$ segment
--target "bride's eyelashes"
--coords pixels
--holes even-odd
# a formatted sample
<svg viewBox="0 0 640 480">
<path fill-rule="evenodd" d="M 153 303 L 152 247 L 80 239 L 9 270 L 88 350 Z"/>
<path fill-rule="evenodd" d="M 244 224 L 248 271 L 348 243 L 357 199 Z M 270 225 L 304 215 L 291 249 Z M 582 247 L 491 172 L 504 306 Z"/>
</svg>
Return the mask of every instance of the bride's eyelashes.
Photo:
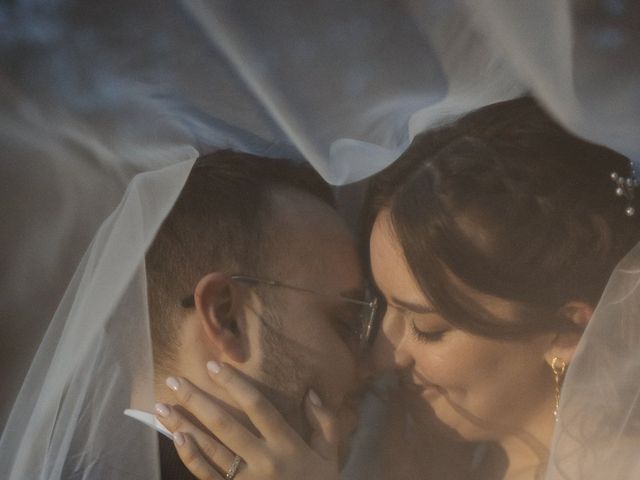
<svg viewBox="0 0 640 480">
<path fill-rule="evenodd" d="M 440 341 L 449 329 L 440 329 L 431 331 L 427 331 L 421 330 L 416 327 L 415 322 L 411 321 L 411 331 L 414 337 L 419 341 L 427 343 Z"/>
<path fill-rule="evenodd" d="M 443 337 L 450 329 L 441 325 L 439 327 L 428 329 L 420 329 L 416 324 L 416 313 L 395 305 L 391 305 L 395 315 L 394 316 L 408 323 L 412 336 L 417 340 L 424 343 L 431 343 L 440 341 Z M 430 315 L 436 313 L 435 311 L 425 315 Z"/>
</svg>

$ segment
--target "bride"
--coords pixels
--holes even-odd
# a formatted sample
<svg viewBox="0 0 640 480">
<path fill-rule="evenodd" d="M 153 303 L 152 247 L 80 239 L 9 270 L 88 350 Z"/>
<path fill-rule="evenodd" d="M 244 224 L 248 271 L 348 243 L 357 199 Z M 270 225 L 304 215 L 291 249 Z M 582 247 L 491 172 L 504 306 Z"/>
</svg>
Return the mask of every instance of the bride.
<svg viewBox="0 0 640 480">
<path fill-rule="evenodd" d="M 624 298 L 611 290 L 625 279 L 612 277 L 606 294 L 605 287 L 616 266 L 640 239 L 640 225 L 633 209 L 634 184 L 628 159 L 612 150 L 579 139 L 558 126 L 532 99 L 524 98 L 486 106 L 448 125 L 418 136 L 398 161 L 371 179 L 364 215 L 372 279 L 386 308 L 378 335 L 370 351 L 371 366 L 379 373 L 394 369 L 399 381 L 394 404 L 406 413 L 402 444 L 393 436 L 385 448 L 389 478 L 401 478 L 400 467 L 409 478 L 427 478 L 420 465 L 407 475 L 407 463 L 419 464 L 408 452 L 421 450 L 410 442 L 421 434 L 442 436 L 476 444 L 465 478 L 510 479 L 565 478 L 606 478 L 629 478 L 615 476 L 616 458 L 632 459 L 629 450 L 637 437 L 638 413 L 620 411 L 638 386 L 616 387 L 613 377 L 627 367 L 615 359 L 639 339 L 630 322 L 591 325 L 589 330 L 625 328 L 605 345 L 593 336 L 581 342 L 584 330 L 598 313 L 611 315 Z M 319 463 L 336 462 L 330 444 L 331 421 L 328 413 L 323 411 L 325 442 L 314 450 L 289 433 L 290 442 L 273 445 L 266 434 L 234 450 L 244 460 L 235 479 L 313 479 Z M 175 430 L 179 455 L 197 478 L 223 478 L 226 468 L 200 453 L 223 447 L 210 436 L 203 445 Z M 221 429 L 207 423 L 212 406 L 186 402 L 183 406 L 206 426 L 222 444 L 237 445 L 238 424 Z M 245 405 L 246 414 L 265 429 L 290 432 L 273 408 Z M 210 377 L 234 395 L 249 387 L 225 365 Z M 571 363 L 586 351 L 594 363 L 584 360 L 575 372 Z M 274 467 L 260 470 L 257 464 Z"/>
</svg>

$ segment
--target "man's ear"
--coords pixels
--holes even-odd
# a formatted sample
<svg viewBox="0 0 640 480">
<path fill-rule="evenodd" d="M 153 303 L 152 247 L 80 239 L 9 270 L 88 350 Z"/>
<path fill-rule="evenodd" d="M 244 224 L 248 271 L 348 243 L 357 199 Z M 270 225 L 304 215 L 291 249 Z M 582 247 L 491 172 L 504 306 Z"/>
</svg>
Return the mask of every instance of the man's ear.
<svg viewBox="0 0 640 480">
<path fill-rule="evenodd" d="M 553 340 L 549 349 L 545 354 L 545 360 L 550 366 L 554 357 L 561 359 L 567 364 L 571 362 L 577 346 L 582 334 L 593 314 L 593 307 L 585 302 L 579 301 L 572 301 L 567 303 L 559 309 L 558 315 L 567 319 L 575 325 L 577 329 L 558 333 Z"/>
<path fill-rule="evenodd" d="M 240 290 L 229 276 L 221 273 L 213 272 L 202 277 L 195 287 L 194 296 L 195 307 L 204 332 L 213 346 L 236 362 L 242 362 L 246 360 L 246 343 L 239 325 L 239 317 L 242 312 L 243 301 Z"/>
</svg>

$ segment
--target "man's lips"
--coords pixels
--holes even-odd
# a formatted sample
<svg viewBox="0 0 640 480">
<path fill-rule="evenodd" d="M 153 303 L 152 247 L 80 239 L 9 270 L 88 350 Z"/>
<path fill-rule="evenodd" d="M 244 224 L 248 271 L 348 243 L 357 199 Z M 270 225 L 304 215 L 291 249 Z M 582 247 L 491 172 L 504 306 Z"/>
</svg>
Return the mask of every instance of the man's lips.
<svg viewBox="0 0 640 480">
<path fill-rule="evenodd" d="M 367 392 L 366 388 L 362 387 L 352 392 L 344 397 L 343 402 L 339 410 L 339 415 L 347 430 L 351 433 L 356 430 L 360 410 L 362 403 Z"/>
</svg>

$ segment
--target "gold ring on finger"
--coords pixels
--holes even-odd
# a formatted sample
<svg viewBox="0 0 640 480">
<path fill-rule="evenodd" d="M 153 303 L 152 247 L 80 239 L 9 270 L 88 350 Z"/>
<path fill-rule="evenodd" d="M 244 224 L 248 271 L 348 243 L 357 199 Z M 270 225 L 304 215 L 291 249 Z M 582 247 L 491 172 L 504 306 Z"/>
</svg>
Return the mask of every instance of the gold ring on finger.
<svg viewBox="0 0 640 480">
<path fill-rule="evenodd" d="M 226 473 L 225 478 L 225 480 L 233 480 L 237 473 L 241 463 L 243 459 L 238 455 L 236 455 L 231 465 Z"/>
</svg>

